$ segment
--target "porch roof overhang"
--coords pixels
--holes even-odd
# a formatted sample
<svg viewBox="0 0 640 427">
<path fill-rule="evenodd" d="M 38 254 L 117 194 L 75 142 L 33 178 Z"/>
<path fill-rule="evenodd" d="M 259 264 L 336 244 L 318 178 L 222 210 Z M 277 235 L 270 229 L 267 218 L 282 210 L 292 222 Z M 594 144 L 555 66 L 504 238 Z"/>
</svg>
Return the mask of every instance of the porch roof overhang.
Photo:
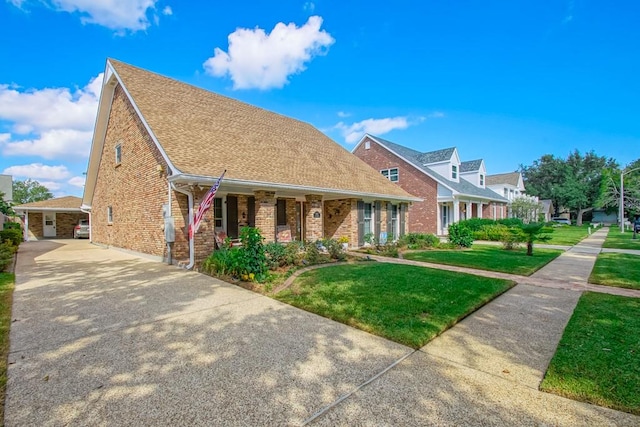
<svg viewBox="0 0 640 427">
<path fill-rule="evenodd" d="M 418 202 L 423 200 L 417 197 L 401 197 L 385 194 L 381 194 L 351 191 L 347 190 L 306 186 L 301 186 L 288 184 L 268 182 L 250 181 L 245 180 L 224 178 L 220 186 L 219 191 L 227 193 L 246 193 L 251 194 L 255 191 L 275 191 L 277 196 L 288 197 L 294 197 L 306 195 L 320 195 L 326 200 L 330 200 L 350 198 L 361 198 L 372 199 L 395 202 Z M 200 185 L 211 186 L 217 181 L 217 177 L 202 176 L 187 174 L 177 174 L 169 177 L 168 180 L 175 185 L 188 186 L 188 187 Z"/>
<path fill-rule="evenodd" d="M 18 214 L 22 214 L 30 212 L 56 212 L 67 213 L 71 212 L 72 213 L 80 213 L 82 212 L 81 208 L 66 208 L 44 207 L 14 207 L 14 211 Z"/>
</svg>

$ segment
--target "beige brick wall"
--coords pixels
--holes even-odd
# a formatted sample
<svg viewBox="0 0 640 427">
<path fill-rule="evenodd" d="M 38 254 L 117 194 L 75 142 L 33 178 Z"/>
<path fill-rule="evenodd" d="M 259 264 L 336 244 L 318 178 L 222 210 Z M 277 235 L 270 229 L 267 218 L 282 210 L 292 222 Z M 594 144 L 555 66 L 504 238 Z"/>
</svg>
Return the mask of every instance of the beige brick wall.
<svg viewBox="0 0 640 427">
<path fill-rule="evenodd" d="M 35 240 L 39 239 L 43 237 L 43 217 L 42 213 L 38 212 L 28 212 L 28 232 L 29 240 Z"/>
<path fill-rule="evenodd" d="M 306 201 L 308 205 L 308 209 L 306 209 L 305 218 L 305 225 L 306 229 L 305 234 L 306 234 L 305 239 L 311 241 L 315 241 L 323 237 L 323 206 L 322 197 L 318 195 L 305 195 Z"/>
<path fill-rule="evenodd" d="M 357 200 L 353 199 L 343 199 L 339 200 L 324 201 L 324 237 L 329 238 L 338 239 L 342 237 L 348 238 L 350 245 L 354 244 L 354 236 L 352 232 L 352 228 L 354 223 L 356 228 L 355 239 L 355 243 L 357 246 Z M 355 222 L 352 220 L 355 215 Z"/>
<path fill-rule="evenodd" d="M 256 191 L 254 195 L 255 197 L 255 207 L 256 211 L 255 215 L 256 221 L 256 226 L 260 231 L 266 242 L 271 242 L 275 241 L 276 208 L 275 203 L 276 203 L 275 192 L 265 191 Z"/>
<path fill-rule="evenodd" d="M 88 214 L 80 212 L 76 213 L 65 212 L 63 213 L 56 213 L 56 233 L 57 237 L 62 238 L 73 238 L 73 231 L 76 225 L 78 225 L 80 219 L 88 219 Z"/>
<path fill-rule="evenodd" d="M 158 165 L 166 172 L 167 165 L 120 87 L 116 87 L 106 133 L 105 142 L 98 172 L 98 177 L 93 196 L 92 217 L 92 237 L 95 242 L 158 256 L 164 256 L 166 251 L 163 227 L 162 205 L 168 202 L 168 185 L 165 174 L 158 171 Z M 178 247 L 186 242 L 186 229 L 184 225 L 187 210 L 173 212 L 176 216 L 176 243 L 173 250 L 183 254 L 185 248 Z M 115 147 L 118 143 L 122 146 L 122 162 L 117 166 L 115 162 Z M 113 224 L 107 224 L 107 206 L 113 208 Z M 174 200 L 179 200 L 187 197 L 175 195 Z"/>
</svg>

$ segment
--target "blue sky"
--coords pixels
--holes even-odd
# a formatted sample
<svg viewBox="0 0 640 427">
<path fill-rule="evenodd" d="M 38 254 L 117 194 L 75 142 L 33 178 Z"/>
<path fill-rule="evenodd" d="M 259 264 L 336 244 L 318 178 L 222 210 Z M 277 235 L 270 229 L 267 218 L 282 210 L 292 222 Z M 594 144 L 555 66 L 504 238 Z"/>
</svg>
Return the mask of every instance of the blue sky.
<svg viewBox="0 0 640 427">
<path fill-rule="evenodd" d="M 0 171 L 19 179 L 32 178 L 44 183 L 58 196 L 70 194 L 81 196 L 100 87 L 100 78 L 107 56 L 313 124 L 349 150 L 365 131 L 424 152 L 456 145 L 463 160 L 484 159 L 489 174 L 512 171 L 547 154 L 565 156 L 574 149 L 614 158 L 623 166 L 640 157 L 640 5 L 637 1 L 565 0 L 459 1 L 331 2 L 327 1 L 221 2 L 158 0 L 5 0 L 0 6 Z"/>
</svg>

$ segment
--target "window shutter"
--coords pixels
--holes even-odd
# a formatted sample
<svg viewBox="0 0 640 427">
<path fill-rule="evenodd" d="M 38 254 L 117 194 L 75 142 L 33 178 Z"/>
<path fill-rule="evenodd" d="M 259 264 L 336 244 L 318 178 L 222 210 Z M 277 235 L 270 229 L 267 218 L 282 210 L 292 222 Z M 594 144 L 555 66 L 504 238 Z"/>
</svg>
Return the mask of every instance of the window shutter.
<svg viewBox="0 0 640 427">
<path fill-rule="evenodd" d="M 400 227 L 399 233 L 399 237 L 400 237 L 404 236 L 406 231 L 405 228 L 406 227 L 405 214 L 408 210 L 407 208 L 407 204 L 403 204 L 405 203 L 399 205 L 399 212 L 398 210 Z"/>
<path fill-rule="evenodd" d="M 358 201 L 357 204 L 357 208 L 358 230 L 358 246 L 363 246 L 364 244 L 364 202 L 362 201 Z"/>
<path fill-rule="evenodd" d="M 381 216 L 382 202 L 380 201 L 376 201 L 374 205 L 375 207 L 375 211 L 374 213 L 375 217 L 374 238 L 378 242 L 379 238 L 381 231 Z"/>
<path fill-rule="evenodd" d="M 393 236 L 394 232 L 393 228 L 392 227 L 392 204 L 389 202 L 386 203 L 387 219 L 386 231 L 387 233 L 387 242 L 391 242 L 395 236 Z"/>
</svg>

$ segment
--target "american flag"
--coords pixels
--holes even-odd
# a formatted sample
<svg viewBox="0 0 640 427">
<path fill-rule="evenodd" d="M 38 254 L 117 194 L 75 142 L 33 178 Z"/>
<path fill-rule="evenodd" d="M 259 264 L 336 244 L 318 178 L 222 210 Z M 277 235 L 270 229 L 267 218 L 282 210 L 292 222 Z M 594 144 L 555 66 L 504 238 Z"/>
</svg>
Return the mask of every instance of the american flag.
<svg viewBox="0 0 640 427">
<path fill-rule="evenodd" d="M 211 206 L 213 202 L 218 188 L 226 172 L 226 169 L 220 176 L 216 182 L 207 193 L 206 193 L 201 202 L 198 209 L 194 215 L 193 221 L 190 225 L 189 230 L 189 237 L 193 238 L 194 234 L 198 231 L 201 221 L 205 214 Z"/>
</svg>

